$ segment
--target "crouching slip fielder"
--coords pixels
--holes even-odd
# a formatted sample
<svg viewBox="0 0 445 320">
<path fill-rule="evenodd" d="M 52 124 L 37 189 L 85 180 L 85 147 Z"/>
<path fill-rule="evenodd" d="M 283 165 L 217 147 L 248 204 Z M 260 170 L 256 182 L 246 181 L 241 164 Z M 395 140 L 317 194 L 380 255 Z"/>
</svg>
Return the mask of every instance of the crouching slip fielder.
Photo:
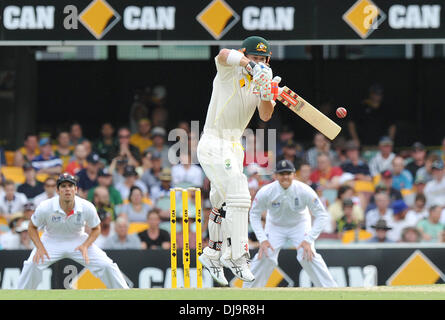
<svg viewBox="0 0 445 320">
<path fill-rule="evenodd" d="M 289 160 L 282 160 L 277 164 L 276 173 L 277 180 L 265 186 L 258 191 L 252 205 L 250 212 L 250 223 L 260 244 L 259 250 L 252 261 L 251 269 L 255 277 L 255 282 L 244 283 L 242 287 L 264 287 L 274 269 L 278 264 L 278 253 L 289 239 L 297 249 L 297 259 L 316 287 L 337 287 L 336 283 L 332 277 L 322 257 L 315 251 L 314 242 L 329 221 L 328 214 L 316 193 L 310 186 L 294 179 L 295 168 Z M 263 229 L 261 222 L 261 214 L 267 210 L 265 229 Z M 311 228 L 311 218 L 308 208 L 315 217 L 313 225 Z"/>
<path fill-rule="evenodd" d="M 42 278 L 42 270 L 61 259 L 69 258 L 85 266 L 97 277 L 101 279 L 108 288 L 129 288 L 118 267 L 102 250 L 93 243 L 100 233 L 100 220 L 93 204 L 88 201 L 76 196 L 77 184 L 75 177 L 67 173 L 62 173 L 57 180 L 57 196 L 42 202 L 31 217 L 28 232 L 35 246 L 29 258 L 25 262 L 19 280 L 18 289 L 36 289 Z M 85 223 L 91 228 L 90 236 L 84 232 Z M 38 227 L 44 227 L 44 232 L 40 240 L 38 231 Z"/>
<path fill-rule="evenodd" d="M 258 106 L 260 118 L 264 121 L 268 121 L 273 113 L 275 104 L 271 90 L 272 71 L 267 65 L 270 58 L 270 50 L 269 43 L 261 37 L 254 36 L 244 39 L 241 50 L 222 49 L 215 58 L 217 73 L 213 83 L 213 89 L 202 137 L 199 142 L 197 151 L 198 159 L 206 175 L 211 183 L 210 200 L 213 207 L 209 222 L 209 246 L 204 249 L 200 259 L 201 263 L 208 269 L 215 281 L 222 285 L 228 285 L 223 272 L 223 266 L 230 268 L 234 275 L 245 281 L 250 281 L 254 279 L 247 263 L 249 257 L 248 240 L 248 211 L 251 204 L 251 200 L 246 177 L 243 173 L 243 149 L 240 143 L 242 135 Z M 274 81 L 279 82 L 277 77 Z"/>
</svg>

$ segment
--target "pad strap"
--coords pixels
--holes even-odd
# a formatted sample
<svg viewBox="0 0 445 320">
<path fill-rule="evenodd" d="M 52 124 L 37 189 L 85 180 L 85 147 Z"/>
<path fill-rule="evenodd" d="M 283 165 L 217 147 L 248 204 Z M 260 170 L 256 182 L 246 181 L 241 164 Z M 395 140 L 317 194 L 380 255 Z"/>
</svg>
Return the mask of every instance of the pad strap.
<svg viewBox="0 0 445 320">
<path fill-rule="evenodd" d="M 209 219 L 213 221 L 218 224 L 221 224 L 222 220 L 222 218 L 220 214 L 218 209 L 217 208 L 213 208 L 211 212 L 210 211 Z"/>
<path fill-rule="evenodd" d="M 216 250 L 217 251 L 221 251 L 222 245 L 222 241 L 215 241 L 209 240 L 209 242 L 208 246 L 212 249 Z"/>
</svg>

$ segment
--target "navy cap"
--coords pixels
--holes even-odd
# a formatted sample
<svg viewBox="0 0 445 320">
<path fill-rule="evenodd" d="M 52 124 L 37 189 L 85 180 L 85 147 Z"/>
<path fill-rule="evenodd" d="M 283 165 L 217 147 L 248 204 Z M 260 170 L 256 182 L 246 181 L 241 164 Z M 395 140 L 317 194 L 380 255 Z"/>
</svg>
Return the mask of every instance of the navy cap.
<svg viewBox="0 0 445 320">
<path fill-rule="evenodd" d="M 100 159 L 100 156 L 98 154 L 94 153 L 90 153 L 87 158 L 87 162 L 95 164 L 99 163 Z"/>
<path fill-rule="evenodd" d="M 108 169 L 106 168 L 102 168 L 104 169 L 100 169 L 98 173 L 98 176 L 101 177 L 107 176 L 108 177 L 112 175 Z"/>
<path fill-rule="evenodd" d="M 59 176 L 56 183 L 58 188 L 60 184 L 64 182 L 69 182 L 77 186 L 77 179 L 72 175 L 66 172 L 59 175 Z"/>
<path fill-rule="evenodd" d="M 125 166 L 123 174 L 124 177 L 134 176 L 138 176 L 138 174 L 134 166 L 130 165 L 126 165 L 128 166 Z"/>
<path fill-rule="evenodd" d="M 387 136 L 383 136 L 379 141 L 379 145 L 393 145 L 393 142 L 391 138 Z"/>
<path fill-rule="evenodd" d="M 281 160 L 277 163 L 275 172 L 277 173 L 286 172 L 294 172 L 296 171 L 294 165 L 288 160 Z"/>
<path fill-rule="evenodd" d="M 394 214 L 398 214 L 409 208 L 405 202 L 403 201 L 405 200 L 396 200 L 392 205 L 393 212 Z"/>
</svg>

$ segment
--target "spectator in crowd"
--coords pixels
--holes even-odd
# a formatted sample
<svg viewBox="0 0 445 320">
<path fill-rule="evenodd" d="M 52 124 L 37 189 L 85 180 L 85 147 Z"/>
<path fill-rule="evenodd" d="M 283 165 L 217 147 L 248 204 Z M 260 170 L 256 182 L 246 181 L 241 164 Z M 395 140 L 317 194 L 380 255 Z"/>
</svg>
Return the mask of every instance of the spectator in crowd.
<svg viewBox="0 0 445 320">
<path fill-rule="evenodd" d="M 171 169 L 169 168 L 163 168 L 159 176 L 160 182 L 160 184 L 154 185 L 151 189 L 150 191 L 152 200 L 156 203 L 159 199 L 165 197 L 169 197 L 170 188 L 172 188 L 172 180 Z M 161 217 L 164 218 L 164 214 L 161 214 Z M 167 220 L 170 218 L 166 216 Z"/>
<path fill-rule="evenodd" d="M 23 216 L 25 220 L 30 220 L 32 215 L 35 211 L 36 207 L 34 203 L 32 201 L 28 201 L 24 206 Z"/>
<path fill-rule="evenodd" d="M 392 243 L 393 241 L 389 240 L 387 236 L 388 231 L 392 229 L 389 225 L 388 227 L 387 221 L 384 219 L 379 219 L 376 223 L 370 226 L 373 229 L 375 229 L 374 234 L 375 234 L 372 238 L 367 240 L 367 242 L 376 243 Z"/>
<path fill-rule="evenodd" d="M 317 168 L 311 173 L 310 180 L 315 183 L 319 183 L 324 189 L 337 189 L 339 186 L 339 179 L 343 172 L 340 167 L 334 167 L 331 165 L 331 161 L 327 153 L 320 153 L 317 157 Z"/>
<path fill-rule="evenodd" d="M 143 192 L 140 188 L 136 186 L 132 186 L 129 192 L 128 198 L 129 202 L 125 204 L 119 206 L 118 213 L 119 211 L 119 217 L 123 216 L 127 218 L 129 222 L 146 222 L 147 213 L 153 208 L 148 204 L 143 202 L 143 198 L 144 196 Z"/>
<path fill-rule="evenodd" d="M 441 211 L 441 207 L 437 205 L 432 205 L 429 209 L 429 214 L 428 219 L 424 219 L 417 223 L 417 227 L 421 233 L 423 242 L 439 242 L 441 241 L 440 237 L 445 228 L 444 224 L 440 223 Z"/>
<path fill-rule="evenodd" d="M 129 165 L 136 167 L 140 166 L 141 162 L 141 154 L 138 148 L 130 143 L 131 131 L 126 127 L 121 127 L 118 131 L 118 138 L 119 144 L 118 148 L 113 155 L 112 158 L 120 157 L 122 159 L 127 159 Z"/>
<path fill-rule="evenodd" d="M 300 165 L 300 169 L 297 172 L 297 176 L 296 174 L 297 180 L 298 180 L 305 183 L 310 186 L 314 185 L 310 178 L 311 172 L 311 168 L 309 164 L 307 163 L 303 163 Z"/>
<path fill-rule="evenodd" d="M 12 214 L 19 212 L 23 213 L 23 208 L 25 204 L 28 200 L 25 194 L 16 191 L 16 187 L 14 181 L 10 180 L 6 180 L 4 183 L 4 195 L 0 199 L 0 218 L 2 217 L 9 221 Z"/>
<path fill-rule="evenodd" d="M 416 243 L 421 242 L 422 236 L 419 230 L 415 227 L 407 227 L 402 230 L 401 241 L 399 242 L 410 243 Z"/>
<path fill-rule="evenodd" d="M 28 233 L 28 229 L 29 221 L 25 220 L 17 227 L 15 231 L 19 236 L 19 243 L 17 248 L 15 249 L 20 250 L 31 250 L 35 248 L 34 244 L 31 240 Z"/>
<path fill-rule="evenodd" d="M 109 171 L 112 175 L 113 184 L 115 187 L 120 184 L 124 182 L 125 179 L 123 175 L 126 167 L 128 164 L 128 159 L 119 156 L 115 158 L 114 157 L 109 167 L 108 168 Z"/>
<path fill-rule="evenodd" d="M 369 169 L 368 164 L 361 159 L 360 158 L 359 145 L 353 140 L 351 140 L 346 143 L 345 147 L 346 151 L 346 156 L 347 160 L 341 164 L 341 168 L 343 172 L 347 172 L 353 174 L 355 180 L 368 181 L 372 180 Z"/>
<path fill-rule="evenodd" d="M 424 194 L 422 193 L 418 193 L 415 198 L 414 205 L 410 206 L 411 208 L 408 212 L 406 218 L 407 220 L 412 221 L 412 224 L 415 225 L 420 221 L 427 218 L 429 214 L 427 209 L 426 208 L 426 198 Z"/>
<path fill-rule="evenodd" d="M 418 170 L 419 169 L 425 166 L 426 160 L 426 153 L 425 146 L 420 142 L 415 142 L 412 147 L 411 158 L 413 160 L 406 165 L 406 169 L 410 172 L 413 178 L 415 178 Z"/>
<path fill-rule="evenodd" d="M 21 167 L 25 164 L 24 163 L 33 161 L 35 157 L 36 157 L 40 154 L 39 145 L 38 135 L 34 133 L 28 133 L 25 135 L 24 146 L 20 148 L 15 152 L 14 157 L 14 166 Z"/>
<path fill-rule="evenodd" d="M 86 199 L 88 191 L 92 188 L 98 186 L 98 175 L 100 168 L 101 164 L 100 163 L 100 159 L 99 155 L 95 153 L 90 153 L 87 158 L 87 164 L 86 168 L 82 169 L 77 173 L 78 185 L 78 193 L 82 198 Z"/>
<path fill-rule="evenodd" d="M 152 146 L 153 142 L 151 138 L 150 129 L 151 131 L 151 123 L 149 119 L 147 118 L 143 118 L 138 121 L 138 131 L 130 136 L 130 144 L 138 148 L 141 155 L 148 147 Z"/>
<path fill-rule="evenodd" d="M 344 209 L 343 211 L 344 204 L 343 202 L 347 199 L 353 201 L 352 209 L 352 215 L 355 221 L 361 224 L 364 220 L 364 213 L 362 208 L 357 202 L 358 198 L 354 197 L 354 190 L 351 186 L 347 185 L 341 185 L 337 191 L 337 199 L 333 203 L 328 206 L 328 211 L 331 216 L 331 220 L 334 224 L 333 227 L 335 231 L 336 224 L 344 215 Z"/>
<path fill-rule="evenodd" d="M 70 137 L 70 141 L 72 146 L 76 146 L 77 144 L 82 143 L 85 139 L 83 135 L 83 130 L 81 124 L 77 122 L 75 122 L 71 124 L 70 129 L 70 133 L 69 131 Z"/>
<path fill-rule="evenodd" d="M 357 229 L 360 225 L 360 221 L 355 217 L 353 213 L 353 209 L 354 203 L 352 199 L 348 198 L 347 198 L 342 201 L 342 207 L 343 215 L 337 220 L 335 222 L 336 225 L 335 230 L 338 234 L 340 239 L 341 238 L 344 231 L 353 230 Z"/>
<path fill-rule="evenodd" d="M 412 207 L 414 204 L 416 197 L 421 194 L 424 195 L 424 191 L 426 184 L 426 180 L 421 176 L 419 176 L 415 179 L 413 187 L 412 192 L 409 193 L 403 196 L 404 201 L 406 202 L 408 206 Z"/>
<path fill-rule="evenodd" d="M 392 165 L 393 165 L 393 179 L 392 186 L 396 189 L 400 191 L 404 189 L 410 190 L 413 186 L 413 178 L 411 174 L 408 170 L 405 169 L 404 159 L 400 156 L 395 156 L 397 157 L 394 157 Z"/>
<path fill-rule="evenodd" d="M 24 220 L 24 218 L 22 212 L 17 212 L 11 215 L 10 214 L 10 219 L 8 223 L 8 227 L 9 227 L 8 231 L 2 234 L 0 234 L 0 247 L 6 250 L 14 250 L 18 248 L 20 244 L 20 237 L 16 231 L 16 230 Z"/>
<path fill-rule="evenodd" d="M 93 202 L 94 195 L 96 188 L 101 187 L 103 187 L 107 189 L 109 196 L 109 202 L 112 206 L 116 206 L 123 203 L 123 201 L 120 193 L 113 185 L 112 176 L 108 169 L 104 168 L 99 170 L 98 175 L 97 182 L 98 180 L 98 186 L 96 187 L 91 188 L 88 192 L 87 199 L 92 202 Z"/>
<path fill-rule="evenodd" d="M 388 238 L 394 242 L 400 241 L 402 236 L 402 230 L 407 227 L 411 227 L 415 225 L 414 221 L 406 218 L 407 213 L 409 208 L 403 200 L 396 200 L 392 205 L 393 212 L 393 216 L 390 224 L 393 229 L 387 233 Z"/>
<path fill-rule="evenodd" d="M 44 184 L 44 192 L 36 196 L 33 200 L 33 202 L 36 207 L 43 201 L 52 198 L 57 195 L 56 194 L 56 179 L 53 177 L 49 177 L 45 179 Z"/>
<path fill-rule="evenodd" d="M 87 155 L 89 155 L 93 153 L 94 153 L 92 147 L 92 142 L 88 139 L 84 139 L 81 144 L 84 145 Z"/>
<path fill-rule="evenodd" d="M 426 183 L 424 191 L 427 201 L 427 206 L 429 207 L 433 205 L 445 206 L 445 188 L 444 167 L 444 163 L 440 160 L 436 160 L 432 165 L 432 172 L 433 180 Z"/>
<path fill-rule="evenodd" d="M 137 172 L 134 166 L 127 165 L 124 170 L 123 174 L 124 178 L 123 182 L 115 186 L 121 195 L 122 199 L 126 199 L 129 198 L 131 187 L 137 186 L 141 190 L 143 198 L 148 198 L 149 194 L 145 184 L 140 180 Z M 145 215 L 144 218 L 145 220 Z"/>
<path fill-rule="evenodd" d="M 293 140 L 294 138 L 294 134 L 293 130 L 291 130 L 289 126 L 283 124 L 279 130 L 279 133 L 276 145 L 277 155 L 277 157 L 282 156 L 283 152 L 282 148 L 289 140 Z"/>
<path fill-rule="evenodd" d="M 130 127 L 129 130 L 133 133 L 137 132 L 137 125 L 139 120 L 144 118 L 148 118 L 149 116 L 149 111 L 147 107 L 144 103 L 137 101 L 135 101 L 132 105 L 130 111 L 130 119 L 129 123 Z"/>
<path fill-rule="evenodd" d="M 6 161 L 5 151 L 3 147 L 0 146 L 0 169 L 2 166 L 6 166 L 7 162 Z"/>
<path fill-rule="evenodd" d="M 380 173 L 387 170 L 392 171 L 392 162 L 395 156 L 395 153 L 393 153 L 393 142 L 390 138 L 385 136 L 380 139 L 379 144 L 379 151 L 369 162 L 369 167 L 372 178 L 376 176 Z"/>
<path fill-rule="evenodd" d="M 40 155 L 34 158 L 31 164 L 36 170 L 38 174 L 59 175 L 62 171 L 62 160 L 54 155 L 53 155 L 51 143 L 49 138 L 45 137 L 45 138 L 40 139 L 39 145 L 40 149 Z"/>
<path fill-rule="evenodd" d="M 403 199 L 401 192 L 393 187 L 393 182 L 392 175 L 391 171 L 387 170 L 385 170 L 385 171 L 381 173 L 381 180 L 379 184 L 380 185 L 377 185 L 375 193 L 382 191 L 387 193 L 390 199 L 390 203 L 391 203 L 397 200 Z M 375 206 L 375 194 L 371 196 L 370 205 L 369 207 L 372 208 Z"/>
<path fill-rule="evenodd" d="M 440 158 L 437 154 L 433 153 L 432 153 L 427 156 L 427 157 L 425 161 L 425 165 L 417 170 L 415 177 L 416 179 L 419 177 L 423 177 L 421 178 L 425 180 L 425 184 L 426 183 L 430 181 L 433 180 L 432 169 L 432 165 L 435 161 L 440 160 Z"/>
<path fill-rule="evenodd" d="M 303 160 L 301 154 L 303 153 L 302 148 L 302 147 L 292 140 L 288 140 L 283 146 L 282 149 L 282 155 L 278 157 L 277 158 L 277 162 L 284 160 L 289 160 L 294 166 L 298 171 L 300 167 L 303 162 Z"/>
<path fill-rule="evenodd" d="M 375 194 L 375 198 L 376 208 L 369 210 L 366 214 L 365 218 L 366 226 L 366 230 L 372 233 L 375 233 L 372 226 L 376 224 L 378 220 L 383 219 L 389 224 L 391 220 L 392 222 L 393 211 L 390 207 L 390 200 L 388 194 L 385 192 L 379 192 Z"/>
<path fill-rule="evenodd" d="M 383 96 L 383 88 L 378 84 L 373 84 L 369 89 L 368 96 L 362 101 L 358 107 L 353 109 L 352 115 L 349 119 L 348 126 L 349 135 L 360 145 L 377 145 L 376 137 L 385 136 L 383 135 L 389 136 L 393 141 L 395 138 L 396 130 L 396 126 L 393 119 L 396 119 L 392 114 L 390 107 L 384 103 Z M 380 172 L 386 168 L 378 168 L 375 172 Z"/>
<path fill-rule="evenodd" d="M 93 145 L 93 151 L 99 154 L 100 158 L 105 160 L 107 165 L 111 164 L 113 156 L 118 151 L 119 145 L 118 139 L 114 136 L 115 130 L 114 126 L 110 122 L 106 122 L 102 124 L 101 130 L 101 134 L 100 138 L 95 141 Z"/>
<path fill-rule="evenodd" d="M 160 185 L 159 175 L 162 167 L 161 162 L 161 154 L 156 151 L 146 151 L 142 160 L 142 167 L 143 173 L 141 177 L 142 182 L 144 182 L 148 190 L 150 190 L 156 185 Z"/>
<path fill-rule="evenodd" d="M 324 153 L 322 154 L 327 154 L 329 159 L 332 161 L 335 157 L 335 153 L 330 147 L 330 143 L 325 136 L 321 133 L 317 132 L 314 136 L 313 142 L 314 146 L 307 151 L 306 156 L 306 160 L 312 168 L 316 168 L 318 164 L 318 155 Z"/>
<path fill-rule="evenodd" d="M 112 220 L 112 214 L 104 208 L 100 208 L 96 210 L 101 221 L 100 226 L 100 231 L 101 231 L 95 242 L 95 243 L 99 248 L 104 249 L 105 245 L 105 244 L 110 237 L 115 233 L 114 223 Z"/>
<path fill-rule="evenodd" d="M 335 155 L 331 161 L 334 166 L 341 166 L 341 164 L 347 161 L 346 152 L 346 139 L 342 136 L 338 136 L 334 141 L 332 145 L 332 148 Z"/>
<path fill-rule="evenodd" d="M 189 184 L 194 187 L 203 187 L 204 174 L 201 168 L 197 165 L 191 163 L 191 158 L 189 153 L 184 153 L 180 155 L 180 163 L 173 166 L 171 171 L 172 179 L 172 183 L 175 187 L 181 184 Z"/>
<path fill-rule="evenodd" d="M 36 179 L 36 171 L 34 167 L 29 163 L 24 163 L 23 168 L 25 178 L 25 182 L 22 184 L 18 186 L 17 191 L 21 193 L 25 194 L 28 199 L 31 200 L 35 197 L 45 191 L 42 183 Z"/>
<path fill-rule="evenodd" d="M 74 176 L 75 175 L 81 170 L 87 167 L 87 158 L 88 154 L 84 144 L 83 143 L 75 146 L 74 150 L 74 154 L 70 161 L 65 169 L 65 171 Z"/>
<path fill-rule="evenodd" d="M 115 233 L 109 237 L 106 241 L 104 245 L 104 249 L 110 249 L 114 250 L 116 249 L 120 250 L 135 249 L 142 249 L 142 245 L 137 234 L 128 234 L 129 224 L 126 218 L 122 217 L 117 217 L 115 224 Z"/>
<path fill-rule="evenodd" d="M 159 210 L 155 208 L 150 210 L 147 214 L 146 220 L 147 218 L 148 229 L 138 233 L 139 238 L 145 245 L 146 249 L 170 249 L 170 236 L 168 231 L 159 228 L 161 220 Z"/>
<path fill-rule="evenodd" d="M 65 171 L 67 166 L 71 159 L 73 155 L 73 152 L 74 148 L 70 143 L 70 136 L 69 132 L 65 131 L 61 131 L 58 135 L 57 140 L 57 144 L 53 146 L 52 145 L 54 155 L 62 160 L 62 171 Z"/>
<path fill-rule="evenodd" d="M 153 126 L 160 126 L 164 127 L 167 125 L 168 115 L 168 110 L 165 105 L 166 98 L 167 96 L 167 92 L 166 88 L 162 85 L 158 85 L 153 88 L 152 94 L 150 98 L 150 103 L 152 107 L 151 117 L 153 122 Z"/>
<path fill-rule="evenodd" d="M 117 217 L 115 206 L 110 200 L 110 195 L 107 187 L 103 186 L 99 186 L 94 188 L 94 190 L 93 197 L 91 201 L 95 206 L 97 210 L 102 209 L 106 211 L 110 214 L 112 220 L 114 221 Z"/>
<path fill-rule="evenodd" d="M 169 148 L 166 143 L 166 131 L 164 128 L 160 127 L 154 127 L 151 132 L 152 142 L 153 140 L 153 145 L 149 147 L 146 151 L 151 153 L 154 154 L 160 154 L 161 160 L 161 164 L 163 168 L 167 167 L 171 167 L 171 164 L 169 160 L 168 155 Z"/>
</svg>

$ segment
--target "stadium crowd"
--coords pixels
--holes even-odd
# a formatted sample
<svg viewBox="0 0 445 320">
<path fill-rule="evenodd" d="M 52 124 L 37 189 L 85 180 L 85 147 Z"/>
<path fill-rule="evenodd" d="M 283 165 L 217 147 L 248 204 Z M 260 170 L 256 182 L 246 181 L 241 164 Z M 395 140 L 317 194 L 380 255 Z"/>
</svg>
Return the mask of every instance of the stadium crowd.
<svg viewBox="0 0 445 320">
<path fill-rule="evenodd" d="M 62 172 L 68 172 L 78 178 L 78 195 L 95 204 L 101 221 L 101 234 L 95 243 L 103 249 L 168 249 L 170 245 L 169 196 L 171 187 L 197 187 L 202 189 L 203 229 L 204 246 L 206 245 L 207 223 L 211 207 L 209 199 L 210 184 L 196 159 L 196 151 L 199 135 L 191 129 L 188 121 L 180 121 L 175 127 L 185 134 L 187 151 L 178 153 L 174 147 L 180 140 L 168 141 L 168 110 L 163 102 L 166 94 L 162 87 L 153 89 L 153 95 L 139 97 L 132 106 L 128 126 L 116 127 L 112 122 L 101 123 L 99 139 L 84 137 L 81 123 L 75 122 L 55 136 L 41 136 L 35 132 L 27 134 L 21 147 L 8 159 L 0 148 L 0 249 L 31 249 L 33 245 L 27 234 L 27 223 L 39 203 L 56 195 L 56 178 Z M 261 187 L 273 180 L 273 174 L 266 169 L 282 159 L 290 160 L 297 167 L 296 178 L 308 184 L 319 194 L 332 218 L 318 240 L 340 243 L 387 242 L 393 243 L 408 242 L 445 242 L 445 137 L 437 150 L 430 149 L 418 141 L 409 148 L 396 148 L 394 144 L 394 126 L 389 124 L 385 135 L 378 137 L 377 148 L 366 148 L 360 138 L 360 119 L 356 119 L 357 126 L 349 125 L 350 140 L 341 135 L 332 143 L 319 133 L 315 134 L 311 145 L 303 146 L 289 127 L 283 126 L 278 130 L 275 152 L 262 147 L 256 136 L 246 133 L 243 143 L 246 154 L 244 165 L 252 198 Z M 189 210 L 191 218 L 191 248 L 194 248 L 194 192 L 189 192 Z M 181 233 L 181 200 L 177 201 L 178 228 Z M 250 232 L 251 248 L 259 246 L 254 235 Z M 180 232 L 177 237 L 178 247 L 182 248 L 182 238 Z M 246 146 L 253 143 L 254 148 Z"/>
</svg>

